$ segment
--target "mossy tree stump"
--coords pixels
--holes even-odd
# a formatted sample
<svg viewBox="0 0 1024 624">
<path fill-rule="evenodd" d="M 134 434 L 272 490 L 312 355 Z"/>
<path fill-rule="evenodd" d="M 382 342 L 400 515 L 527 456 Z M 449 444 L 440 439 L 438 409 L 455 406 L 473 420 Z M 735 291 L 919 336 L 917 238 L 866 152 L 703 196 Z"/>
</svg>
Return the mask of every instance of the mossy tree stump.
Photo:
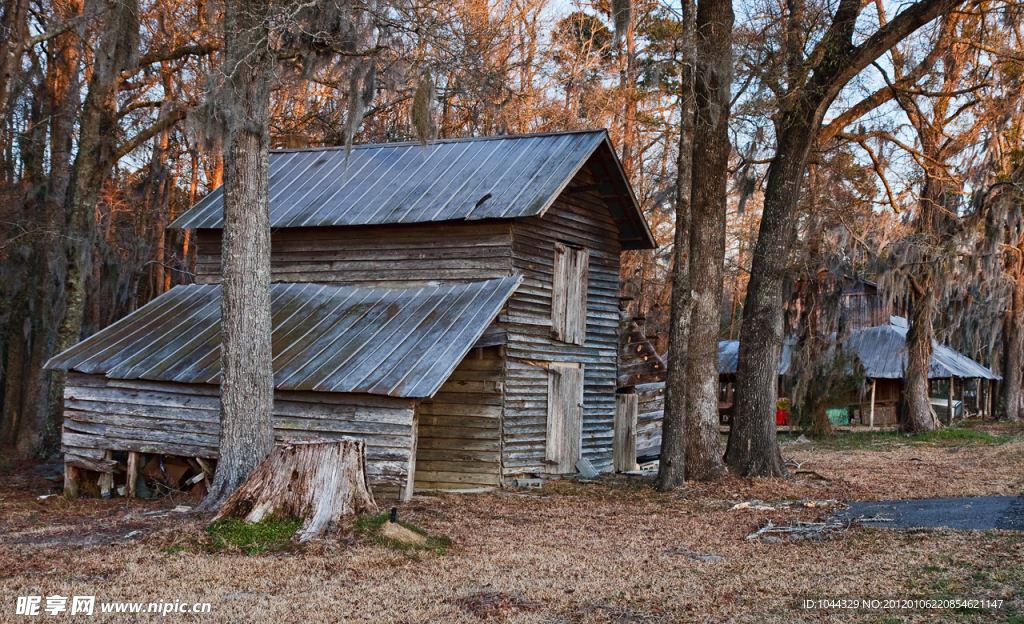
<svg viewBox="0 0 1024 624">
<path fill-rule="evenodd" d="M 359 439 L 344 438 L 339 440 L 290 441 L 277 444 L 266 459 L 254 470 L 246 481 L 223 504 L 214 521 L 229 517 L 240 517 L 249 522 L 258 522 L 265 517 L 302 519 L 304 524 L 297 534 L 300 543 L 319 537 L 338 526 L 342 516 L 377 512 L 378 508 L 368 484 L 366 475 L 365 442 Z"/>
</svg>

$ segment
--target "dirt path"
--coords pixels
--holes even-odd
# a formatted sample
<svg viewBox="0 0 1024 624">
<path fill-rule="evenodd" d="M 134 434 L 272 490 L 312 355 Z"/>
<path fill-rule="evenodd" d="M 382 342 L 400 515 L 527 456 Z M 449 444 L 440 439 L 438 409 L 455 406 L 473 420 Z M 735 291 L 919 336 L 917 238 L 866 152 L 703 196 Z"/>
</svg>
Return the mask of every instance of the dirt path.
<svg viewBox="0 0 1024 624">
<path fill-rule="evenodd" d="M 882 528 L 904 529 L 921 528 L 944 528 L 960 530 L 991 530 L 995 529 L 1024 531 L 1024 497 L 968 497 L 962 498 L 920 499 L 912 500 L 867 502 L 855 502 L 850 504 L 848 509 L 834 516 L 840 521 L 859 519 L 866 526 L 878 526 Z"/>
</svg>

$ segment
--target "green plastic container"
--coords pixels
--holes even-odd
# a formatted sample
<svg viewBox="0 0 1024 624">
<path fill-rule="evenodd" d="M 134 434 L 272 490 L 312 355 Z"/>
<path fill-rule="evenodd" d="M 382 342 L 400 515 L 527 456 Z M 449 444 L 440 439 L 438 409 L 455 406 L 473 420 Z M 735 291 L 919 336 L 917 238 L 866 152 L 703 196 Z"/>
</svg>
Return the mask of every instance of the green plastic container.
<svg viewBox="0 0 1024 624">
<path fill-rule="evenodd" d="M 826 410 L 827 417 L 832 425 L 849 425 L 849 413 L 848 408 L 842 407 L 844 408 L 834 408 Z"/>
</svg>

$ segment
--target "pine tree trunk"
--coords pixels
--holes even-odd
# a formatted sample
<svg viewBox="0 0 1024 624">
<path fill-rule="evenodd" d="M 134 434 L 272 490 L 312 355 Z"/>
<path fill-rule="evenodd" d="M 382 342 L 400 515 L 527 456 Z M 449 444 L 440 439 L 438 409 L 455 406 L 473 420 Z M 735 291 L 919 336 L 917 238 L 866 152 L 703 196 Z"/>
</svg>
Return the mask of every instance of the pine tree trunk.
<svg viewBox="0 0 1024 624">
<path fill-rule="evenodd" d="M 689 479 L 710 480 L 724 475 L 726 470 L 721 457 L 718 409 L 719 382 L 718 367 L 718 346 L 723 289 L 726 228 L 728 160 L 731 145 L 728 136 L 732 67 L 731 41 L 734 17 L 731 0 L 703 0 L 699 5 L 696 18 L 697 66 L 695 81 L 695 100 L 696 104 L 692 183 L 693 195 L 690 232 L 690 274 L 693 303 L 691 310 L 687 379 L 686 473 Z"/>
<path fill-rule="evenodd" d="M 693 149 L 694 111 L 693 86 L 695 66 L 694 29 L 696 8 L 693 0 L 683 0 L 683 60 L 680 79 L 680 132 L 677 168 L 675 207 L 676 208 L 671 301 L 664 412 L 658 474 L 654 485 L 660 491 L 668 491 L 684 485 L 685 477 L 686 411 L 686 373 L 691 301 L 689 269 L 689 234 Z"/>
<path fill-rule="evenodd" d="M 267 458 L 255 468 L 247 480 L 224 502 L 214 521 L 233 516 L 241 517 L 248 522 L 258 522 L 265 518 L 299 518 L 305 522 L 297 535 L 301 543 L 320 536 L 339 527 L 342 516 L 376 512 L 378 508 L 367 481 L 365 457 L 365 441 L 346 437 L 341 440 L 292 441 L 274 446 Z"/>
<path fill-rule="evenodd" d="M 224 145 L 224 216 L 222 262 L 222 356 L 220 456 L 212 485 L 201 507 L 208 510 L 218 508 L 269 454 L 274 444 L 272 423 L 273 385 L 271 346 L 269 185 L 269 92 L 274 63 L 269 47 L 270 3 L 266 0 L 251 2 L 233 0 L 225 3 L 225 67 L 228 71 L 223 89 L 223 104 L 227 112 L 228 125 Z"/>
</svg>

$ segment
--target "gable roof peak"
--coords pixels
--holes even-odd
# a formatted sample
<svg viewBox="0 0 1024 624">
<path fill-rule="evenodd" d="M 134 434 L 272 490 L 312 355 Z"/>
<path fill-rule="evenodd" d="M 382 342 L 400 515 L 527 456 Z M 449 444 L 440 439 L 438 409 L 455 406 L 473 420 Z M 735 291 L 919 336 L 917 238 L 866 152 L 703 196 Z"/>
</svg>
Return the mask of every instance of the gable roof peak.
<svg viewBox="0 0 1024 624">
<path fill-rule="evenodd" d="M 624 249 L 651 249 L 656 243 L 606 131 L 595 130 L 439 140 L 424 146 L 416 142 L 354 146 L 350 155 L 344 147 L 272 151 L 270 159 L 270 225 L 274 228 L 353 226 L 519 218 L 543 215 L 584 166 L 609 189 L 600 196 L 619 225 L 619 239 Z M 223 187 L 219 187 L 172 223 L 171 228 L 222 228 L 223 219 Z"/>
</svg>

